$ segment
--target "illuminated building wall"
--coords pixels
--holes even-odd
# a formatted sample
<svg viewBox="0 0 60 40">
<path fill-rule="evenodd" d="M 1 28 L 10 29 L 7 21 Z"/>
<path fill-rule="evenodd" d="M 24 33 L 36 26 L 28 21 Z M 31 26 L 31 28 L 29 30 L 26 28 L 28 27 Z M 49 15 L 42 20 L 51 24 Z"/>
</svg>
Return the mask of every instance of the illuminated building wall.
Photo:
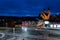
<svg viewBox="0 0 60 40">
<path fill-rule="evenodd" d="M 35 21 L 22 21 L 22 26 L 24 26 L 27 27 L 25 26 L 29 27 L 33 27 L 37 25 Z"/>
<path fill-rule="evenodd" d="M 60 23 L 57 23 L 53 22 L 55 23 L 50 23 L 50 28 L 56 28 L 60 29 Z"/>
<path fill-rule="evenodd" d="M 47 13 L 46 10 L 43 11 L 41 15 L 41 16 L 43 19 L 44 20 L 49 20 L 50 18 L 50 10 L 48 9 Z M 46 14 L 47 14 L 47 15 L 46 16 Z"/>
</svg>

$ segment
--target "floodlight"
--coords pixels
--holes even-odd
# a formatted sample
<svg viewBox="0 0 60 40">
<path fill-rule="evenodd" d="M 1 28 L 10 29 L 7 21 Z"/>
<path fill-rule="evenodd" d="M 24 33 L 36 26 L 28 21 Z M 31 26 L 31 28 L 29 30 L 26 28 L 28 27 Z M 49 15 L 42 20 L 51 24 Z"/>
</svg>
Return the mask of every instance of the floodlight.
<svg viewBox="0 0 60 40">
<path fill-rule="evenodd" d="M 54 24 L 54 28 L 56 28 L 56 24 Z"/>
<path fill-rule="evenodd" d="M 49 21 L 46 21 L 43 23 L 48 24 L 49 24 Z"/>
<path fill-rule="evenodd" d="M 51 24 L 50 27 L 53 28 L 53 24 Z"/>
</svg>

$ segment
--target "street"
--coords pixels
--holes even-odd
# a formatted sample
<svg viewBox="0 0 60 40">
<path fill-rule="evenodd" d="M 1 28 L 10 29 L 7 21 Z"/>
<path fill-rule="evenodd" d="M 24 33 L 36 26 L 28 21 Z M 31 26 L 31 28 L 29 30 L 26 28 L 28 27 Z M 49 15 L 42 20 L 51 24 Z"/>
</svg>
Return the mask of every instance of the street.
<svg viewBox="0 0 60 40">
<path fill-rule="evenodd" d="M 48 35 L 50 31 L 45 29 L 35 30 L 33 29 L 35 28 L 31 28 L 30 30 L 30 28 L 23 30 L 18 28 L 18 29 L 15 30 L 15 33 L 11 32 L 8 32 L 9 30 L 6 32 L 2 32 L 5 33 L 5 37 L 1 38 L 0 39 L 1 40 L 24 40 L 22 39 L 27 40 L 60 40 L 60 38 L 50 37 Z"/>
</svg>

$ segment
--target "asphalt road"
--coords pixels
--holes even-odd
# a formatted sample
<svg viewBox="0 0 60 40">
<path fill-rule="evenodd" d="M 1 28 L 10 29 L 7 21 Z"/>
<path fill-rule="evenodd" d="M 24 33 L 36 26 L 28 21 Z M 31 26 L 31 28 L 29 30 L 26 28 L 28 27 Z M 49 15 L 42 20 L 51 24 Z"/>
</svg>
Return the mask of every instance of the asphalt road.
<svg viewBox="0 0 60 40">
<path fill-rule="evenodd" d="M 15 30 L 16 33 L 11 32 L 11 30 L 6 31 L 8 32 L 2 32 L 6 35 L 5 36 L 4 38 L 0 38 L 0 40 L 24 40 L 22 39 L 27 40 L 60 40 L 60 38 L 48 37 L 48 33 L 51 31 L 44 29 L 36 30 L 33 28 L 28 28 L 28 30 L 24 29 L 26 30 L 19 29 L 19 28 Z"/>
</svg>

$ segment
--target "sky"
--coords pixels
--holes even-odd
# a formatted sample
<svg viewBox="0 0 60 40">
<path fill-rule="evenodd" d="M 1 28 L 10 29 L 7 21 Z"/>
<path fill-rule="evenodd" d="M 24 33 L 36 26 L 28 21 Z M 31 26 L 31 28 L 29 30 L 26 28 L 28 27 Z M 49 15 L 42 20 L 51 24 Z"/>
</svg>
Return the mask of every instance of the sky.
<svg viewBox="0 0 60 40">
<path fill-rule="evenodd" d="M 60 12 L 60 0 L 0 0 L 0 16 L 38 16 L 43 10 L 44 9 L 48 10 L 46 9 L 50 8 L 51 12 L 51 14 L 59 14 Z"/>
</svg>

